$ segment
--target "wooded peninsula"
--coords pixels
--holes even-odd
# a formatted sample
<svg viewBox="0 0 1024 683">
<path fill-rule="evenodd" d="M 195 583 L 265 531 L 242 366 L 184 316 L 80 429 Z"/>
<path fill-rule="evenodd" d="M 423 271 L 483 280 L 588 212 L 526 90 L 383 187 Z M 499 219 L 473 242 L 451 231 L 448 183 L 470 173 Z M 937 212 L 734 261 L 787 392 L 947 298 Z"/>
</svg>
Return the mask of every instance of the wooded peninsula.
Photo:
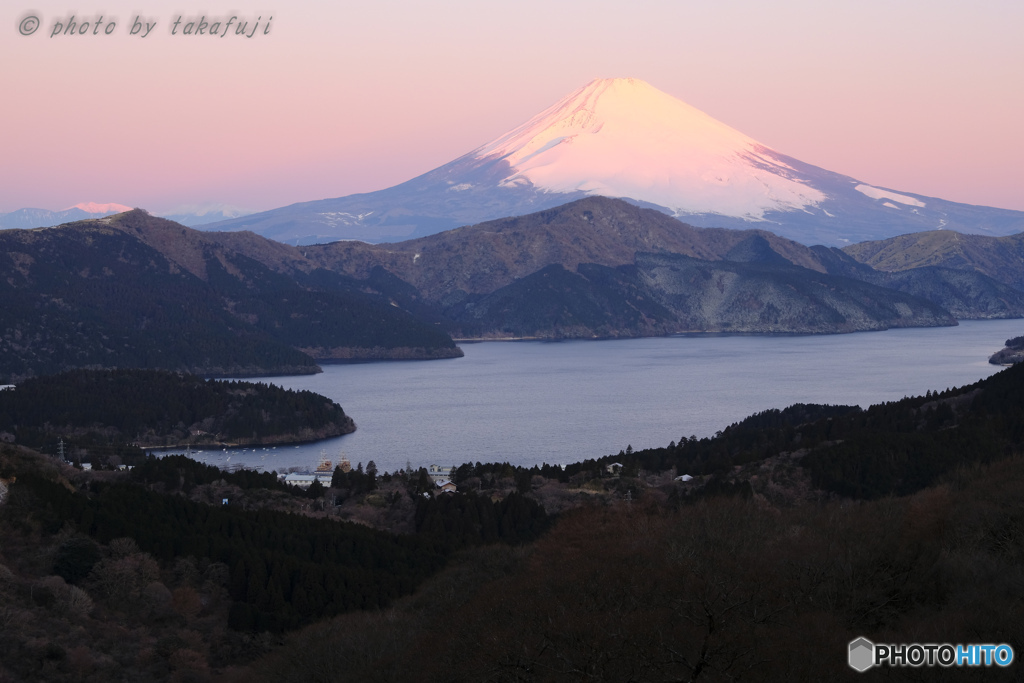
<svg viewBox="0 0 1024 683">
<path fill-rule="evenodd" d="M 100 467 L 106 465 L 106 455 L 131 453 L 145 447 L 275 444 L 307 442 L 354 432 L 355 424 L 338 404 L 313 392 L 288 390 L 262 383 L 205 379 L 189 374 L 166 371 L 121 369 L 117 370 L 77 370 L 25 380 L 14 388 L 0 392 L 0 439 L 52 452 L 60 438 L 66 443 L 69 455 L 87 456 Z"/>
</svg>

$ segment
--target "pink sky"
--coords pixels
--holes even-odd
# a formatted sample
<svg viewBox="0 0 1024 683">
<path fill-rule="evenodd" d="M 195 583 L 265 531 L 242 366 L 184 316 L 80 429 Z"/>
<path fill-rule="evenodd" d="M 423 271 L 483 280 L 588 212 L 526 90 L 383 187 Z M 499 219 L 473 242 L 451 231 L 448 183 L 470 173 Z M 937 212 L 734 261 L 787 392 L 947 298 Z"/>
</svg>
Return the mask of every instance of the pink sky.
<svg viewBox="0 0 1024 683">
<path fill-rule="evenodd" d="M 4 93 L 0 150 L 0 213 L 24 207 L 59 209 L 84 201 L 117 202 L 165 213 L 179 206 L 221 203 L 256 210 L 389 187 L 449 161 L 510 130 L 594 77 L 636 76 L 783 153 L 875 185 L 957 201 L 1024 210 L 1024 131 L 1024 39 L 1024 4 L 1004 2 L 863 2 L 613 2 L 570 0 L 555 2 L 483 3 L 469 0 L 332 2 L 244 0 L 164 3 L 115 0 L 103 3 L 105 21 L 118 21 L 112 34 L 49 37 L 54 21 L 96 21 L 91 6 L 38 0 L 32 6 L 6 2 L 0 14 L 0 92 Z M 273 16 L 269 34 L 250 38 L 170 35 L 171 22 L 205 14 L 209 22 L 236 14 L 250 21 Z M 157 26 L 146 39 L 126 35 L 140 6 Z M 19 22 L 30 12 L 43 20 L 37 34 L 19 36 Z"/>
</svg>

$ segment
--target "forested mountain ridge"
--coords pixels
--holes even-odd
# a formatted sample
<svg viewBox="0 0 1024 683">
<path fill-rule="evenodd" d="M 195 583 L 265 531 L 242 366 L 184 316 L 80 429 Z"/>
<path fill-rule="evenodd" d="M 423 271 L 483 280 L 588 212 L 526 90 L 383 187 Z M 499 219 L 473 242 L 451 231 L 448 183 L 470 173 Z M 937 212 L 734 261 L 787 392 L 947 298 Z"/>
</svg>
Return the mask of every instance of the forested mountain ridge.
<svg viewBox="0 0 1024 683">
<path fill-rule="evenodd" d="M 374 268 L 384 269 L 414 286 L 452 322 L 454 334 L 467 337 L 539 336 L 631 336 L 689 331 L 731 330 L 753 332 L 834 332 L 885 328 L 894 324 L 892 316 L 877 317 L 864 309 L 848 317 L 833 309 L 824 316 L 809 299 L 799 304 L 805 310 L 783 320 L 770 309 L 772 293 L 747 290 L 753 308 L 767 312 L 752 321 L 723 310 L 707 311 L 698 318 L 674 315 L 635 298 L 637 283 L 608 286 L 611 281 L 623 279 L 611 269 L 643 268 L 638 255 L 648 253 L 681 255 L 707 262 L 705 270 L 722 270 L 718 262 L 755 265 L 728 266 L 732 271 L 754 268 L 763 273 L 775 269 L 774 277 L 793 278 L 793 271 L 781 272 L 786 265 L 807 269 L 803 281 L 829 282 L 829 287 L 877 311 L 908 302 L 895 292 L 926 300 L 946 310 L 945 321 L 901 315 L 895 325 L 949 324 L 949 318 L 1024 317 L 1024 294 L 985 275 L 930 268 L 896 275 L 873 270 L 835 249 L 808 247 L 763 230 L 735 230 L 692 227 L 655 210 L 641 208 L 617 199 L 591 197 L 533 214 L 491 221 L 393 245 L 340 242 L 303 248 L 304 254 L 323 267 L 362 278 Z M 679 309 L 679 298 L 701 299 L 705 295 L 698 282 L 691 288 L 674 287 L 674 298 L 648 277 L 643 295 L 646 302 L 676 300 L 668 309 Z M 873 285 L 876 289 L 826 277 L 838 276 Z"/>
<path fill-rule="evenodd" d="M 925 298 L 949 311 L 956 319 L 994 319 L 1024 317 L 1024 291 L 978 270 L 949 267 L 945 265 L 923 265 L 903 270 L 878 270 L 856 260 L 844 250 L 819 246 L 811 248 L 829 274 L 849 277 L 890 289 Z"/>
<path fill-rule="evenodd" d="M 696 228 L 653 209 L 645 209 L 615 198 L 591 197 L 540 212 L 466 226 L 427 237 L 395 243 L 375 244 L 347 241 L 301 248 L 314 263 L 357 277 L 363 277 L 378 264 L 419 289 L 426 297 L 437 300 L 458 291 L 474 294 L 487 294 L 550 265 L 560 265 L 572 273 L 582 263 L 615 267 L 633 263 L 637 252 L 665 251 L 706 260 L 739 260 L 729 256 L 739 245 L 758 236 L 789 263 L 824 272 L 810 248 L 765 231 Z"/>
<path fill-rule="evenodd" d="M 211 374 L 252 374 L 259 371 L 310 373 L 319 370 L 311 358 L 254 330 L 250 325 L 227 312 L 213 289 L 148 246 L 122 232 L 100 224 L 85 223 L 41 230 L 0 232 L 0 287 L 6 304 L 0 310 L 0 375 L 8 381 L 80 367 L 151 367 Z"/>
<path fill-rule="evenodd" d="M 792 459 L 810 476 L 817 490 L 849 498 L 872 499 L 895 495 L 909 495 L 935 484 L 959 469 L 987 464 L 1024 453 L 1024 365 L 1015 365 L 975 383 L 861 408 L 854 406 L 794 406 L 764 411 L 727 427 L 711 438 L 682 438 L 668 447 L 609 456 L 584 466 L 594 467 L 615 460 L 654 472 L 671 468 L 679 473 L 703 478 L 691 487 L 694 491 L 710 481 L 753 484 L 748 493 L 763 491 L 771 477 L 759 465 L 781 456 Z"/>
<path fill-rule="evenodd" d="M 690 332 L 795 333 L 836 333 L 909 326 L 956 325 L 950 313 L 926 300 L 846 278 L 836 277 L 784 263 L 743 263 L 728 261 L 707 261 L 669 253 L 637 254 L 633 265 L 613 267 L 582 263 L 574 274 L 555 264 L 487 295 L 470 296 L 445 308 L 446 314 L 462 324 L 462 334 L 484 335 L 504 332 L 514 336 L 611 337 Z"/>
<path fill-rule="evenodd" d="M 952 325 L 956 319 L 1024 317 L 1024 292 L 979 270 L 929 265 L 892 273 L 873 269 L 836 248 L 808 247 L 765 231 L 693 228 L 660 212 L 613 199 L 592 197 L 531 215 L 501 219 L 397 244 L 338 243 L 295 248 L 248 233 L 203 233 L 139 211 L 42 230 L 0 232 L 0 288 L 9 291 L 11 305 L 0 314 L 0 375 L 16 378 L 77 367 L 156 367 L 215 375 L 275 374 L 316 371 L 315 359 L 452 358 L 461 354 L 451 338 L 580 338 L 641 336 L 691 332 L 834 333 L 908 326 Z"/>
<path fill-rule="evenodd" d="M 207 235 L 136 210 L 102 219 L 78 222 L 48 229 L 0 231 L 0 291 L 6 303 L 0 313 L 0 377 L 7 381 L 79 367 L 128 367 L 157 368 L 211 375 L 298 374 L 318 371 L 316 358 L 428 358 L 461 356 L 450 337 L 431 323 L 422 322 L 350 278 L 298 268 L 305 261 L 287 247 L 250 235 L 231 235 L 223 244 Z"/>
<path fill-rule="evenodd" d="M 1024 292 L 1024 233 L 1002 237 L 966 234 L 948 230 L 934 230 L 903 235 L 883 240 L 864 242 L 843 247 L 843 251 L 856 260 L 881 271 L 898 272 L 929 266 L 937 266 L 961 271 L 978 272 Z"/>
<path fill-rule="evenodd" d="M 257 329 L 318 359 L 387 359 L 446 358 L 462 356 L 448 335 L 443 332 L 408 287 L 373 270 L 364 278 L 356 279 L 321 268 L 301 250 L 269 240 L 250 232 L 214 233 L 189 229 L 138 210 L 107 219 L 116 227 L 158 249 L 170 259 L 207 282 L 222 296 L 228 309 L 238 317 L 252 323 Z"/>
</svg>

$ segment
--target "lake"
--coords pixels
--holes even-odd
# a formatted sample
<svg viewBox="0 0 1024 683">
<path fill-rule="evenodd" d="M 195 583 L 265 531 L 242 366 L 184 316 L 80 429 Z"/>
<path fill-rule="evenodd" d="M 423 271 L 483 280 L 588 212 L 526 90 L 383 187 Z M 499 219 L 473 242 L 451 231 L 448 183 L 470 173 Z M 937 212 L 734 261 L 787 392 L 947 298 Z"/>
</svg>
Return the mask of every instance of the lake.
<svg viewBox="0 0 1024 683">
<path fill-rule="evenodd" d="M 507 461 L 515 465 L 563 464 L 616 453 L 630 445 L 635 449 L 667 445 L 685 435 L 708 436 L 755 412 L 800 402 L 868 405 L 975 382 L 1000 370 L 986 361 L 1009 338 L 1024 333 L 1024 321 L 967 321 L 954 328 L 921 328 L 822 336 L 688 336 L 596 341 L 463 343 L 464 359 L 328 365 L 319 375 L 255 379 L 289 388 L 311 390 L 337 401 L 357 423 L 356 433 L 314 444 L 196 452 L 193 457 L 222 467 L 240 463 L 269 470 L 314 467 L 323 449 L 333 462 L 342 450 L 354 465 L 374 460 L 380 472 L 415 466 Z"/>
</svg>

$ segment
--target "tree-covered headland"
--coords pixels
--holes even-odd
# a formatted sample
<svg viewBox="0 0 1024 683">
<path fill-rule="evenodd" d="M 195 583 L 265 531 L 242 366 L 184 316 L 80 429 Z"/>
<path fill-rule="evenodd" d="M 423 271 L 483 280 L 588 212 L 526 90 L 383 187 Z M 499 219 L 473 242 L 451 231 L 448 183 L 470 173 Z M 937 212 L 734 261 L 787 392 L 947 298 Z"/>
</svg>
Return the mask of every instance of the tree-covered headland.
<svg viewBox="0 0 1024 683">
<path fill-rule="evenodd" d="M 60 438 L 80 457 L 103 459 L 106 454 L 130 455 L 138 447 L 263 444 L 311 441 L 353 432 L 356 425 L 338 404 L 313 392 L 288 390 L 262 383 L 208 380 L 192 375 L 164 370 L 79 370 L 29 379 L 8 390 L 0 392 L 0 432 L 7 440 L 52 452 Z"/>
</svg>

